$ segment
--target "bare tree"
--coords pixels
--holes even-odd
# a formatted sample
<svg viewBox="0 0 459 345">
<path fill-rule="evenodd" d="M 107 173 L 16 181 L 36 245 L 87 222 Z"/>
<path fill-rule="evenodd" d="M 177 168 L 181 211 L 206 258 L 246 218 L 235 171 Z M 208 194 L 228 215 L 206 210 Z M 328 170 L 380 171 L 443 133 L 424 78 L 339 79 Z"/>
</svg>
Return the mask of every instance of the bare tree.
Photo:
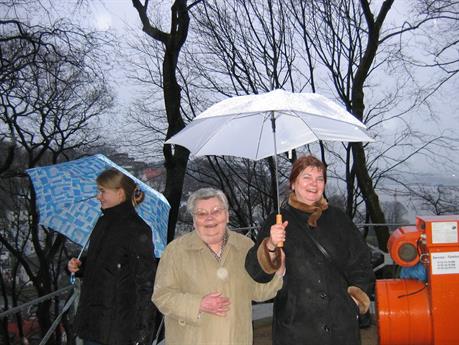
<svg viewBox="0 0 459 345">
<path fill-rule="evenodd" d="M 404 184 L 405 191 L 403 195 L 408 198 L 423 212 L 427 212 L 434 215 L 440 215 L 457 214 L 459 211 L 459 187 L 455 186 L 441 185 L 434 186 L 423 184 L 413 184 L 415 185 Z"/>
<path fill-rule="evenodd" d="M 69 159 L 99 140 L 98 129 L 100 116 L 109 109 L 112 103 L 112 97 L 103 77 L 104 72 L 96 63 L 100 46 L 105 44 L 101 38 L 68 24 L 61 22 L 49 27 L 26 24 L 17 19 L 0 22 L 0 58 L 2 62 L 0 70 L 0 129 L 2 145 L 0 181 L 8 207 L 4 226 L 0 232 L 0 242 L 26 273 L 39 297 L 57 289 L 59 284 L 58 278 L 62 271 L 62 252 L 65 241 L 64 237 L 39 226 L 34 193 L 26 177 L 24 169 Z M 51 326 L 51 300 L 38 305 L 37 315 L 43 333 Z M 22 222 L 15 224 L 10 220 L 13 215 Z M 31 250 L 28 246 L 32 247 L 36 261 L 30 258 Z M 19 240 L 11 242 L 12 237 Z M 51 342 L 59 341 L 58 337 Z"/>
<path fill-rule="evenodd" d="M 283 1 L 236 1 L 206 1 L 204 5 L 195 11 L 194 19 L 197 23 L 192 32 L 193 45 L 189 46 L 187 50 L 187 59 L 190 63 L 192 85 L 208 97 L 207 104 L 215 98 L 247 94 L 256 94 L 279 88 L 284 88 L 301 91 L 308 85 L 309 80 L 295 64 L 296 55 L 291 23 L 284 16 L 279 14 L 286 11 Z M 277 202 L 275 168 L 274 161 L 272 157 L 253 166 L 271 171 L 269 189 L 275 206 Z M 258 190 L 261 194 L 267 190 Z"/>
<path fill-rule="evenodd" d="M 411 61 L 424 69 L 434 69 L 441 72 L 439 79 L 435 78 L 432 89 L 429 94 L 434 93 L 446 84 L 447 82 L 456 77 L 459 71 L 459 59 L 457 56 L 457 51 L 459 44 L 457 37 L 457 33 L 459 29 L 459 2 L 454 0 L 415 0 L 415 11 L 421 15 L 432 19 L 424 31 L 425 39 L 424 49 L 428 54 L 430 61 Z"/>
<path fill-rule="evenodd" d="M 133 5 L 136 9 L 143 26 L 142 29 L 149 37 L 162 43 L 164 50 L 164 56 L 162 62 L 162 76 L 164 100 L 168 125 L 167 129 L 166 140 L 181 130 L 185 126 L 181 112 L 181 87 L 177 80 L 177 67 L 181 49 L 187 38 L 190 20 L 189 15 L 190 9 L 203 0 L 194 1 L 190 4 L 185 0 L 174 0 L 171 9 L 171 21 L 169 33 L 162 31 L 151 22 L 149 18 L 149 1 L 132 0 Z M 184 178 L 189 155 L 189 152 L 185 148 L 178 146 L 174 149 L 169 145 L 163 145 L 163 152 L 165 160 L 166 174 L 166 184 L 164 194 L 168 200 L 171 206 L 168 228 L 168 242 L 174 238 L 175 230 L 181 198 Z"/>
<path fill-rule="evenodd" d="M 204 2 L 190 13 L 197 25 L 191 28 L 189 41 L 194 44 L 181 47 L 186 57 L 185 61 L 176 64 L 177 77 L 181 86 L 180 110 L 183 117 L 189 120 L 198 112 L 221 97 L 269 91 L 275 88 L 325 93 L 340 100 L 345 107 L 368 126 L 380 144 L 364 145 L 360 143 L 345 145 L 320 144 L 320 154 L 333 176 L 346 184 L 346 211 L 352 217 L 362 217 L 365 221 L 381 224 L 387 222 L 377 193 L 378 185 L 386 178 L 397 173 L 415 157 L 423 155 L 432 157 L 439 147 L 445 148 L 450 138 L 446 133 L 430 134 L 415 129 L 409 119 L 410 114 L 420 110 L 420 106 L 426 104 L 426 97 L 433 88 L 412 87 L 416 76 L 409 73 L 401 52 L 404 37 L 411 32 L 416 32 L 434 20 L 442 20 L 441 16 L 418 9 L 416 13 L 403 23 L 385 23 L 394 1 L 376 3 L 362 0 L 322 1 L 258 1 L 227 0 Z M 154 64 L 146 73 L 160 87 L 165 78 L 164 67 L 158 68 L 158 62 L 163 63 L 158 54 L 153 52 Z M 153 28 L 164 48 L 165 57 L 168 50 L 165 38 L 172 37 L 142 19 L 145 31 Z M 387 227 L 377 226 L 379 248 L 385 249 L 389 233 Z M 147 129 L 163 133 L 169 128 L 163 125 L 158 127 L 158 117 L 143 123 Z M 385 124 L 399 120 L 400 128 L 387 142 Z M 275 195 L 274 174 L 271 174 L 271 195 Z M 273 161 L 259 162 L 272 171 Z M 221 172 L 226 171 L 215 165 L 208 165 Z M 148 2 L 143 7 L 146 17 Z M 231 178 L 220 176 L 221 181 Z M 142 109 L 151 111 L 150 105 Z M 145 46 L 145 52 L 153 53 Z M 359 215 L 361 208 L 365 214 Z"/>
<path fill-rule="evenodd" d="M 403 203 L 395 199 L 396 200 L 382 202 L 382 206 L 384 210 L 387 220 L 389 224 L 409 224 L 409 221 L 403 217 L 407 214 L 407 210 Z"/>
<path fill-rule="evenodd" d="M 333 175 L 345 182 L 347 194 L 347 213 L 352 217 L 356 216 L 361 202 L 365 204 L 364 220 L 382 225 L 386 220 L 376 190 L 378 183 L 404 165 L 416 155 L 432 153 L 436 147 L 445 147 L 449 138 L 445 134 L 431 135 L 416 131 L 405 117 L 419 108 L 423 101 L 418 96 L 420 90 L 412 90 L 409 83 L 412 76 L 402 77 L 394 75 L 391 89 L 378 88 L 381 76 L 393 67 L 399 50 L 398 41 L 405 33 L 417 30 L 434 18 L 426 15 L 413 17 L 409 24 L 383 26 L 394 1 L 386 1 L 376 4 L 365 1 L 251 1 L 208 1 L 196 11 L 195 19 L 198 24 L 192 32 L 193 44 L 187 48 L 187 59 L 193 62 L 196 74 L 192 84 L 210 96 L 216 92 L 217 97 L 268 91 L 274 88 L 285 88 L 294 91 L 310 90 L 335 95 L 347 109 L 363 122 L 367 124 L 377 138 L 384 137 L 384 124 L 399 118 L 405 126 L 393 138 L 391 143 L 378 147 L 356 143 L 339 147 L 323 143 L 320 148 L 322 158 L 332 169 Z M 379 247 L 385 250 L 389 234 L 387 226 L 376 226 Z"/>
<path fill-rule="evenodd" d="M 421 203 L 421 209 L 432 213 L 435 215 L 440 215 L 455 214 L 459 213 L 459 187 L 437 186 L 432 191 L 432 188 L 421 187 L 416 193 L 416 197 Z"/>
<path fill-rule="evenodd" d="M 297 31 L 301 35 L 304 45 L 304 50 L 308 52 L 308 56 L 313 56 L 329 74 L 336 93 L 351 113 L 362 122 L 367 122 L 365 116 L 364 90 L 368 76 L 374 67 L 374 63 L 380 41 L 380 33 L 386 17 L 394 1 L 384 1 L 377 15 L 373 14 L 369 2 L 362 0 L 358 6 L 354 1 L 324 2 L 289 2 L 289 8 L 297 24 Z M 365 146 L 361 143 L 352 143 L 345 146 L 345 158 L 347 193 L 347 212 L 351 217 L 355 206 L 354 197 L 355 190 L 354 180 L 356 179 L 365 201 L 367 212 L 374 223 L 385 223 L 385 217 L 374 188 L 365 150 Z M 376 231 L 380 248 L 385 249 L 389 233 L 387 227 L 377 226 Z"/>
<path fill-rule="evenodd" d="M 402 110 L 396 110 L 401 102 L 403 93 L 407 94 L 403 78 L 398 77 L 393 88 L 376 102 L 374 95 L 379 92 L 371 86 L 372 80 L 378 80 L 379 69 L 392 63 L 397 50 L 391 44 L 391 40 L 401 37 L 404 33 L 415 30 L 432 19 L 426 16 L 413 19 L 407 26 L 389 26 L 383 31 L 384 24 L 394 1 L 384 1 L 378 5 L 362 0 L 350 1 L 289 2 L 290 13 L 297 23 L 296 27 L 303 40 L 307 56 L 312 56 L 328 74 L 336 95 L 353 115 L 376 132 L 384 122 L 397 118 L 401 118 L 420 104 L 420 100 L 415 98 Z M 356 193 L 362 197 L 366 207 L 366 221 L 381 224 L 386 222 L 376 189 L 377 183 L 385 176 L 420 152 L 426 153 L 434 145 L 445 145 L 447 137 L 425 135 L 423 138 L 406 124 L 406 129 L 396 136 L 394 141 L 381 152 L 375 151 L 372 146 L 355 143 L 343 145 L 346 155 L 334 155 L 344 163 L 346 173 L 347 195 L 347 213 L 352 217 L 358 204 Z M 378 225 L 375 228 L 379 247 L 385 250 L 389 233 L 387 227 Z M 401 146 L 410 147 L 391 162 L 390 152 Z"/>
</svg>

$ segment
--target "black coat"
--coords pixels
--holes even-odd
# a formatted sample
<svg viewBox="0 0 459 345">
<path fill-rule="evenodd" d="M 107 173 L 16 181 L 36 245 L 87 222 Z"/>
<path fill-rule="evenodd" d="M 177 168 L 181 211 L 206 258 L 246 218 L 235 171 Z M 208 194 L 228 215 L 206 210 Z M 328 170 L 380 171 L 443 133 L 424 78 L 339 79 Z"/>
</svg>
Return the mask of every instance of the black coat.
<svg viewBox="0 0 459 345">
<path fill-rule="evenodd" d="M 360 344 L 360 336 L 358 320 L 358 309 L 355 303 L 347 293 L 347 282 L 318 250 L 304 232 L 309 231 L 324 246 L 346 275 L 351 285 L 358 286 L 369 294 L 373 288 L 374 276 L 371 265 L 369 250 L 361 235 L 348 217 L 340 210 L 331 206 L 321 214 L 316 228 L 309 228 L 307 224 L 308 214 L 287 205 L 282 211 L 284 221 L 289 221 L 286 231 L 286 240 L 284 244 L 286 259 L 286 270 L 283 287 L 274 299 L 273 324 L 273 345 L 293 345 L 353 345 Z M 269 235 L 270 227 L 275 221 L 272 214 L 264 225 L 257 239 L 257 244 L 247 253 L 246 268 L 250 275 L 258 282 L 270 281 L 271 277 L 262 270 L 258 262 L 256 252 L 262 240 Z M 298 216 L 299 222 L 292 219 L 294 213 Z"/>
<path fill-rule="evenodd" d="M 151 301 L 156 270 L 157 265 L 153 255 L 154 249 L 150 227 L 138 216 L 130 201 L 117 206 L 104 210 L 91 235 L 87 255 L 78 274 L 83 277 L 82 289 L 76 319 L 76 331 L 79 337 L 86 340 L 90 340 L 109 345 L 122 345 L 133 344 L 139 341 L 151 342 L 150 336 L 153 331 L 155 321 L 156 309 Z"/>
</svg>

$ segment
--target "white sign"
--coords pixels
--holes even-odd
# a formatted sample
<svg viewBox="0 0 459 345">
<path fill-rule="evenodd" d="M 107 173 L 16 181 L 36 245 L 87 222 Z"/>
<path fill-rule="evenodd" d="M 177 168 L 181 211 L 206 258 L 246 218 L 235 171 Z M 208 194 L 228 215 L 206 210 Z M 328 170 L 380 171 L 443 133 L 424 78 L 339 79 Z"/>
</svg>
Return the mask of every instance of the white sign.
<svg viewBox="0 0 459 345">
<path fill-rule="evenodd" d="M 458 233 L 457 222 L 432 222 L 432 244 L 451 243 L 458 243 Z"/>
<path fill-rule="evenodd" d="M 445 252 L 441 253 L 432 253 L 431 258 L 432 274 L 459 274 L 459 252 Z"/>
</svg>

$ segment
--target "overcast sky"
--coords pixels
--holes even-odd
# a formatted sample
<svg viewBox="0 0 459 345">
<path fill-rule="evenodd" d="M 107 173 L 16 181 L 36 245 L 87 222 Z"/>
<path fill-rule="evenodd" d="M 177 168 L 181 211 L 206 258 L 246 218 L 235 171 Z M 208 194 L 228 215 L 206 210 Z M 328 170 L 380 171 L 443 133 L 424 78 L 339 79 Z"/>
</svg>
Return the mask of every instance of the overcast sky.
<svg viewBox="0 0 459 345">
<path fill-rule="evenodd" d="M 109 0 L 101 1 L 97 0 L 88 2 L 87 17 L 89 25 L 99 30 L 108 30 L 116 32 L 121 39 L 128 37 L 131 30 L 141 32 L 141 25 L 136 11 L 129 0 Z M 411 117 L 420 129 L 433 133 L 448 129 L 453 129 L 452 133 L 458 137 L 459 129 L 459 99 L 457 91 L 459 90 L 458 77 L 443 87 L 437 96 L 431 100 L 432 109 L 434 109 L 437 116 L 437 122 L 428 119 L 426 108 L 424 115 L 422 112 L 412 113 Z M 442 166 L 433 166 L 420 156 L 416 161 L 412 163 L 412 168 L 418 172 L 434 172 L 444 173 L 450 176 L 456 173 L 452 171 L 445 172 Z M 169 11 L 170 1 L 157 0 L 151 3 L 153 6 L 155 2 L 161 4 L 164 14 L 162 17 L 164 30 L 168 30 Z M 118 90 L 123 103 L 127 103 L 131 97 L 131 86 L 124 81 L 119 84 L 122 88 Z M 391 20 L 397 20 L 397 17 L 403 16 L 405 3 L 396 1 L 391 11 Z M 385 124 L 387 136 L 390 137 L 392 130 L 400 126 L 400 120 L 395 120 Z M 459 163 L 459 152 L 451 152 L 448 156 L 457 166 Z M 118 78 L 123 78 L 122 71 L 115 71 Z M 426 81 L 430 78 L 428 71 L 424 76 Z"/>
</svg>

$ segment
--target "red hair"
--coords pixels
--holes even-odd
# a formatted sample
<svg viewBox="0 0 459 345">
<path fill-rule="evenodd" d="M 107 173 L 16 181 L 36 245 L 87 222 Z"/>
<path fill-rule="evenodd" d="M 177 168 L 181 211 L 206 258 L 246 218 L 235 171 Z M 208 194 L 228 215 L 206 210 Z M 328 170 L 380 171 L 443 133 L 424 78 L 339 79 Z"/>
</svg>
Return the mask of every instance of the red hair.
<svg viewBox="0 0 459 345">
<path fill-rule="evenodd" d="M 296 179 L 305 168 L 310 167 L 314 167 L 322 171 L 325 184 L 327 179 L 326 172 L 326 167 L 324 163 L 313 155 L 309 155 L 305 156 L 300 156 L 293 164 L 289 178 L 290 189 L 294 183 Z"/>
</svg>

